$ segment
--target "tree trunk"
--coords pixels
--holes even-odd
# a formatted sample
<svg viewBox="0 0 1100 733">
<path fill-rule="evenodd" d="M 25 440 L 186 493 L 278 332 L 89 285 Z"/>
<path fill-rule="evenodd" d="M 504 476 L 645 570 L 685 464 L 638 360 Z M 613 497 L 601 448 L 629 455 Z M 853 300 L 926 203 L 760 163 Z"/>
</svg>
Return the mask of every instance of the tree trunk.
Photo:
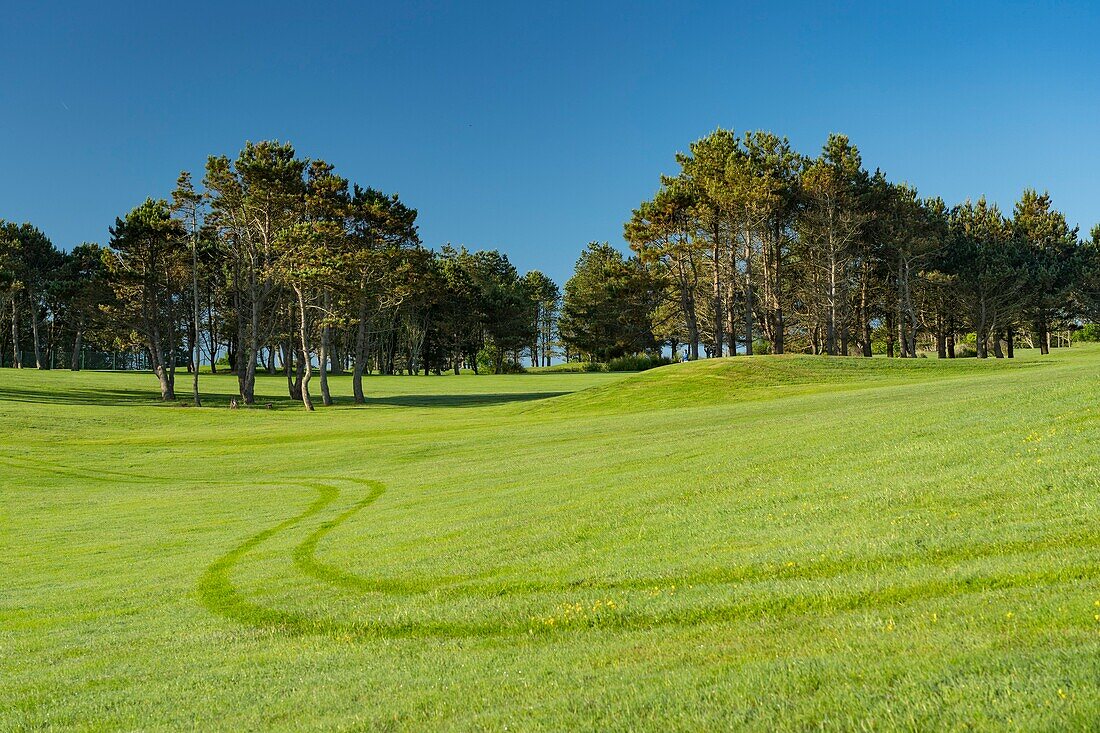
<svg viewBox="0 0 1100 733">
<path fill-rule="evenodd" d="M 887 309 L 885 320 L 886 343 L 887 357 L 890 358 L 894 358 L 895 353 L 894 349 L 895 343 L 894 318 L 889 309 Z"/>
<path fill-rule="evenodd" d="M 744 293 L 745 355 L 753 355 L 754 326 L 753 313 L 753 291 L 752 284 L 753 280 L 752 265 L 752 244 L 750 232 L 746 226 L 745 235 L 745 249 L 744 254 L 745 266 Z"/>
<path fill-rule="evenodd" d="M 199 387 L 199 367 L 201 359 L 201 348 L 199 331 L 200 316 L 197 253 L 197 232 L 192 238 L 192 311 L 194 332 L 193 357 L 193 398 L 194 406 L 201 407 L 201 401 Z"/>
<path fill-rule="evenodd" d="M 722 357 L 724 354 L 722 313 L 723 315 L 720 269 L 720 256 L 719 235 L 715 231 L 712 255 L 713 268 L 712 279 L 712 289 L 714 328 L 715 352 L 716 357 Z"/>
<path fill-rule="evenodd" d="M 309 383 L 312 377 L 312 370 L 308 340 L 307 322 L 303 292 L 300 286 L 295 285 L 294 290 L 297 296 L 299 308 L 299 326 L 300 346 L 304 371 L 301 386 L 301 396 L 303 404 L 306 410 L 313 411 L 314 407 L 309 392 Z"/>
<path fill-rule="evenodd" d="M 257 298 L 253 297 L 251 308 L 251 331 L 248 335 L 247 359 L 243 369 L 238 364 L 238 378 L 241 396 L 245 404 L 250 405 L 255 403 L 254 391 L 255 387 L 255 379 L 261 341 L 260 329 L 262 310 L 262 304 Z"/>
<path fill-rule="evenodd" d="M 305 370 L 304 357 L 299 346 L 295 345 L 293 349 L 294 358 L 293 362 L 294 366 L 292 371 L 293 379 L 290 383 L 289 390 L 291 399 L 302 400 L 302 386 Z"/>
<path fill-rule="evenodd" d="M 161 363 L 160 365 L 155 366 L 153 370 L 159 381 L 161 396 L 162 401 L 174 401 L 176 398 L 174 392 L 174 386 L 168 376 L 167 371 Z"/>
<path fill-rule="evenodd" d="M 76 330 L 72 355 L 72 360 L 70 364 L 70 369 L 73 371 L 78 371 L 81 369 L 80 358 L 82 351 L 83 327 L 83 323 L 77 330 Z"/>
<path fill-rule="evenodd" d="M 785 347 L 785 326 L 782 306 L 781 293 L 782 282 L 780 276 L 782 260 L 782 225 L 778 218 L 773 222 L 771 243 L 764 241 L 762 249 L 762 277 L 764 289 L 764 302 L 767 309 L 765 316 L 765 323 L 770 324 L 768 327 L 773 353 L 783 355 Z"/>
<path fill-rule="evenodd" d="M 328 321 L 328 315 L 330 307 L 330 295 L 328 288 L 324 288 L 323 299 L 323 316 L 325 320 L 322 326 L 321 341 L 319 355 L 319 372 L 323 406 L 329 406 L 333 405 L 328 382 L 328 362 L 330 355 L 331 328 Z"/>
<path fill-rule="evenodd" d="M 174 381 L 168 373 L 164 356 L 159 329 L 154 321 L 148 337 L 147 351 L 151 368 L 159 382 L 162 401 L 175 401 L 174 386 Z"/>
<path fill-rule="evenodd" d="M 1007 330 L 1006 336 L 1007 358 L 1014 358 L 1014 342 L 1015 334 L 1014 329 L 1010 327 Z"/>
<path fill-rule="evenodd" d="M 11 307 L 12 315 L 11 319 L 12 327 L 13 359 L 13 368 L 22 369 L 22 357 L 20 348 L 19 335 L 18 304 L 18 298 L 14 293 L 11 297 Z"/>
<path fill-rule="evenodd" d="M 28 299 L 30 307 L 31 324 L 33 345 L 36 369 L 43 370 L 45 367 L 42 359 L 40 341 L 39 326 L 38 309 L 35 298 L 33 293 L 29 293 Z"/>
<path fill-rule="evenodd" d="M 365 400 L 362 381 L 367 361 L 367 302 L 366 285 L 364 281 L 361 286 L 357 328 L 355 341 L 354 364 L 352 378 L 354 404 L 364 404 Z"/>
<path fill-rule="evenodd" d="M 866 271 L 868 266 L 864 264 L 864 275 L 861 279 L 860 308 L 861 346 L 863 356 L 869 358 L 872 356 L 872 335 L 868 310 L 869 305 L 868 300 L 869 277 Z"/>
<path fill-rule="evenodd" d="M 210 348 L 209 360 L 212 374 L 217 374 L 217 369 L 216 361 L 217 355 L 217 335 L 215 325 L 215 317 L 211 292 L 213 288 L 208 288 L 207 293 L 208 315 L 208 333 Z"/>
<path fill-rule="evenodd" d="M 826 344 L 826 350 L 829 355 L 835 356 L 837 352 L 837 335 L 836 331 L 837 311 L 836 303 L 837 295 L 837 265 L 835 256 L 830 245 L 829 265 L 828 304 Z"/>
</svg>

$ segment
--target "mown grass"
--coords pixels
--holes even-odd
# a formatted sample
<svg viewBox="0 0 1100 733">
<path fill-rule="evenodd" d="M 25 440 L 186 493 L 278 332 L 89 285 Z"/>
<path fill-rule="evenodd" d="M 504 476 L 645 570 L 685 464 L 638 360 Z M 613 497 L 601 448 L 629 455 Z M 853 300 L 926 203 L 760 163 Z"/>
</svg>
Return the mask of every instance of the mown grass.
<svg viewBox="0 0 1100 733">
<path fill-rule="evenodd" d="M 735 727 L 762 729 L 1086 729 L 1100 720 L 1100 407 L 1100 350 L 1081 347 L 1040 358 L 1026 351 L 1014 362 L 753 357 L 674 365 L 642 373 L 368 378 L 369 404 L 304 413 L 287 398 L 280 378 L 262 378 L 258 389 L 276 409 L 225 409 L 236 386 L 231 376 L 202 377 L 208 408 L 158 406 L 152 376 L 132 374 L 0 372 L 0 571 L 0 729 L 342 729 L 372 728 L 649 729 Z M 335 391 L 350 394 L 346 377 L 336 377 Z"/>
</svg>

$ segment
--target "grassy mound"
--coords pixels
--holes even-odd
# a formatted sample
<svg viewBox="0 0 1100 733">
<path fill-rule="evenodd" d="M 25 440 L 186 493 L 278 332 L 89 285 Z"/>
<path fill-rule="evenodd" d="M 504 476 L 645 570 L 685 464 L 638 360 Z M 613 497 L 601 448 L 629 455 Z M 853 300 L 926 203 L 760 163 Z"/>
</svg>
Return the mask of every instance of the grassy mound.
<svg viewBox="0 0 1100 733">
<path fill-rule="evenodd" d="M 535 411 L 572 412 L 579 410 L 594 412 L 629 412 L 719 405 L 724 403 L 766 399 L 821 392 L 859 389 L 940 379 L 979 376 L 1041 364 L 1032 359 L 978 361 L 971 359 L 946 360 L 926 359 L 843 358 L 805 355 L 732 357 L 675 364 L 633 375 L 624 379 L 566 395 L 532 407 Z"/>
</svg>

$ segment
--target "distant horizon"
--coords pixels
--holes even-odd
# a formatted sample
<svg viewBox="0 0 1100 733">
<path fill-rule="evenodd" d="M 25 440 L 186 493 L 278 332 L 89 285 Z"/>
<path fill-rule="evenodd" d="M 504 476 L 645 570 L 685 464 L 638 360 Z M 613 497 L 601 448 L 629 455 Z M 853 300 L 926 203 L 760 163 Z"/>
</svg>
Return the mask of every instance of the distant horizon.
<svg viewBox="0 0 1100 733">
<path fill-rule="evenodd" d="M 302 156 L 327 159 L 352 181 L 394 192 L 416 210 L 423 244 L 501 250 L 522 271 L 537 269 L 563 283 L 587 241 L 607 241 L 623 250 L 622 227 L 632 209 L 658 189 L 660 175 L 676 172 L 675 154 L 717 127 L 770 131 L 789 138 L 798 152 L 815 155 L 831 131 L 849 135 L 866 164 L 952 205 L 984 195 L 1007 213 L 1025 187 L 1045 191 L 1084 235 L 1099 221 L 1100 84 L 1095 77 L 1100 10 L 1086 3 L 1060 5 L 1057 12 L 1039 12 L 1024 5 L 886 9 L 868 5 L 823 11 L 806 2 L 768 9 L 700 4 L 670 8 L 587 7 L 573 3 L 533 11 L 503 4 L 473 8 L 426 5 L 308 11 L 286 4 L 257 13 L 201 3 L 186 18 L 159 8 L 132 9 L 120 4 L 72 11 L 59 20 L 49 8 L 9 9 L 0 52 L 9 82 L 0 92 L 7 114 L 0 122 L 8 173 L 0 183 L 0 218 L 34 223 L 66 251 L 84 240 L 106 244 L 108 226 L 147 197 L 167 197 L 181 169 L 200 179 L 207 154 L 235 156 L 248 138 L 291 141 Z M 208 29 L 247 26 L 253 32 L 228 36 Z M 271 46 L 270 40 L 295 35 L 308 43 Z M 670 33 L 693 43 L 664 43 Z"/>
</svg>

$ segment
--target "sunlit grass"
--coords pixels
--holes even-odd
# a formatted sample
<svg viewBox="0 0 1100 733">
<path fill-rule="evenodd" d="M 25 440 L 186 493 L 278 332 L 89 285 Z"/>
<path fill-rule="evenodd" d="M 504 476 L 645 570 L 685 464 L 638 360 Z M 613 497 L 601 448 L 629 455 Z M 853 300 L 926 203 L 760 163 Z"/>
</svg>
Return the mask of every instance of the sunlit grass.
<svg viewBox="0 0 1100 733">
<path fill-rule="evenodd" d="M 229 410 L 234 377 L 203 375 L 204 409 L 158 405 L 151 375 L 0 371 L 0 565 L 0 729 L 61 728 L 637 728 L 1086 728 L 1100 718 L 1100 350 L 1083 347 L 1007 362 L 753 357 L 675 365 L 637 375 L 552 373 L 515 376 L 371 377 L 368 403 L 305 413 L 288 398 L 279 376 L 260 379 L 260 408 Z M 334 391 L 350 395 L 347 377 L 335 377 Z"/>
</svg>

